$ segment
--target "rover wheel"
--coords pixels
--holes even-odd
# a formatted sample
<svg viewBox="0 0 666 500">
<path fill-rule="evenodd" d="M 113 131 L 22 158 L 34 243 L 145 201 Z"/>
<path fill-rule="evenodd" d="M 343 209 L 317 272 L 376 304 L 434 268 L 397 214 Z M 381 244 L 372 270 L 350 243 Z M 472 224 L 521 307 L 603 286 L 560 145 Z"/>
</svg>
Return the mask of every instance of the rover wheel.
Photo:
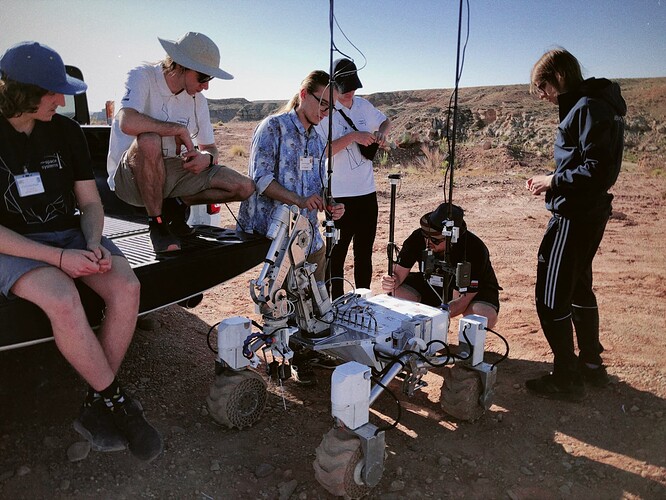
<svg viewBox="0 0 666 500">
<path fill-rule="evenodd" d="M 368 493 L 370 488 L 362 482 L 361 474 L 365 463 L 359 438 L 343 427 L 334 427 L 325 435 L 316 450 L 316 458 L 313 464 L 317 481 L 329 492 L 334 495 L 354 499 L 360 498 Z"/>
<path fill-rule="evenodd" d="M 442 389 L 440 400 L 440 404 L 443 410 L 450 415 L 460 420 L 469 421 L 474 421 L 481 417 L 484 413 L 485 409 L 480 403 L 479 399 L 482 392 L 482 384 L 479 375 L 474 371 L 456 365 L 444 367 L 443 372 L 444 382 Z"/>
<path fill-rule="evenodd" d="M 240 429 L 252 426 L 260 417 L 265 407 L 267 398 L 266 384 L 260 375 L 248 369 L 237 372 L 226 372 L 216 375 L 215 382 L 210 386 L 209 395 L 206 401 L 211 417 L 218 423 L 227 427 Z"/>
</svg>

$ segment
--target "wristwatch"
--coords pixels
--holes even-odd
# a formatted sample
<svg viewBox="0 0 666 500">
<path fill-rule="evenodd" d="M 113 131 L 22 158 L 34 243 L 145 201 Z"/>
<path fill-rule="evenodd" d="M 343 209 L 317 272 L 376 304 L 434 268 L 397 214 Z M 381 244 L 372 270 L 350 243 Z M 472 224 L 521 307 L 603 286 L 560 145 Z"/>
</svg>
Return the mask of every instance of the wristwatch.
<svg viewBox="0 0 666 500">
<path fill-rule="evenodd" d="M 214 159 L 213 154 L 208 151 L 204 151 L 200 154 L 204 154 L 210 156 L 209 167 L 212 167 L 214 163 Z"/>
</svg>

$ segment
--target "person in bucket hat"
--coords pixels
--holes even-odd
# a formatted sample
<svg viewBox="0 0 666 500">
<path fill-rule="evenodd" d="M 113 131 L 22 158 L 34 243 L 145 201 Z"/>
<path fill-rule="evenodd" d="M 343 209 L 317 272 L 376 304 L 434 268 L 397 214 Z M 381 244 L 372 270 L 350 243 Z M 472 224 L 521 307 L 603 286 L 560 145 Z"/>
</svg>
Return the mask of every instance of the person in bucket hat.
<svg viewBox="0 0 666 500">
<path fill-rule="evenodd" d="M 394 265 L 393 275 L 384 275 L 382 279 L 382 288 L 384 292 L 391 293 L 396 297 L 438 307 L 448 308 L 451 318 L 460 315 L 478 314 L 488 318 L 488 327 L 493 328 L 497 321 L 500 306 L 499 297 L 499 285 L 490 258 L 488 248 L 480 238 L 467 229 L 463 208 L 444 202 L 436 209 L 421 216 L 419 226 L 404 242 Z M 469 262 L 471 266 L 471 285 L 462 293 L 455 288 L 455 277 L 447 276 L 427 281 L 425 275 L 420 271 L 424 260 L 423 252 L 427 249 L 433 251 L 435 259 L 442 260 L 447 252 L 445 237 L 442 233 L 445 219 L 452 221 L 459 231 L 458 241 L 450 245 L 448 252 L 451 266 L 455 266 L 459 263 Z M 419 271 L 409 272 L 417 262 Z"/>
<path fill-rule="evenodd" d="M 349 247 L 353 240 L 354 266 L 354 287 L 359 288 L 370 288 L 372 273 L 372 255 L 378 219 L 378 206 L 372 159 L 378 148 L 386 146 L 386 139 L 391 127 L 391 121 L 367 100 L 355 95 L 356 90 L 362 87 L 355 64 L 349 59 L 343 58 L 335 61 L 333 77 L 338 94 L 336 113 L 323 119 L 315 129 L 325 143 L 329 137 L 329 120 L 332 121 L 331 147 L 334 156 L 331 183 L 332 194 L 338 202 L 343 203 L 346 208 L 345 215 L 335 224 L 340 230 L 340 238 L 331 255 L 331 293 L 334 299 L 344 294 L 344 266 Z"/>
<path fill-rule="evenodd" d="M 124 202 L 145 208 L 149 218 L 150 236 L 156 254 L 179 250 L 181 246 L 181 239 L 192 234 L 194 230 L 185 223 L 187 209 L 191 205 L 245 200 L 254 192 L 254 184 L 251 179 L 217 163 L 218 152 L 216 147 L 206 98 L 202 94 L 213 78 L 232 79 L 232 75 L 220 68 L 220 51 L 213 41 L 202 33 L 188 32 L 176 41 L 157 38 L 167 54 L 158 64 L 137 66 L 128 73 L 125 93 L 113 122 L 107 164 L 109 186 Z"/>
<path fill-rule="evenodd" d="M 80 94 L 88 88 L 84 82 L 67 75 L 62 59 L 52 48 L 35 42 L 22 42 L 8 49 L 0 59 L 0 186 L 3 198 L 0 208 L 0 294 L 9 300 L 19 297 L 35 304 L 42 309 L 50 322 L 56 345 L 66 359 L 88 384 L 88 392 L 73 427 L 87 439 L 96 451 L 114 451 L 128 448 L 139 458 L 150 462 L 161 453 L 164 446 L 159 432 L 144 419 L 142 405 L 124 392 L 116 376 L 134 332 L 139 305 L 140 285 L 128 262 L 116 245 L 102 235 L 104 214 L 83 132 L 77 122 L 56 113 L 57 107 L 65 105 L 64 95 Z M 105 302 L 105 317 L 96 336 L 89 324 L 74 281 L 80 281 L 97 293 Z"/>
</svg>

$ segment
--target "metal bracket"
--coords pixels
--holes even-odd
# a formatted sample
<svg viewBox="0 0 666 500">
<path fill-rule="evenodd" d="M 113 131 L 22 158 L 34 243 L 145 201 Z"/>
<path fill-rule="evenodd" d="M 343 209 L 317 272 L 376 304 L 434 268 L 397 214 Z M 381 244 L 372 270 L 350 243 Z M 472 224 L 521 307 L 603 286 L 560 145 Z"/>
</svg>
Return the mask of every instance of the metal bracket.
<svg viewBox="0 0 666 500">
<path fill-rule="evenodd" d="M 364 461 L 364 466 L 361 474 L 361 478 L 364 484 L 370 487 L 374 487 L 380 482 L 384 469 L 385 443 L 385 431 L 378 431 L 378 428 L 372 424 L 368 423 L 352 431 L 360 438 Z"/>
</svg>

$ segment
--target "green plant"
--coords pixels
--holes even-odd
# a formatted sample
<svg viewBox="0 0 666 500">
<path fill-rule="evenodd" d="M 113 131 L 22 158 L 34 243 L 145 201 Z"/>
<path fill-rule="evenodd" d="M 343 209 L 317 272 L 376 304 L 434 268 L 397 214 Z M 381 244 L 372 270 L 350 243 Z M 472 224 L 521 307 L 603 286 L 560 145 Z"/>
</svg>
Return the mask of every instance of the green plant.
<svg viewBox="0 0 666 500">
<path fill-rule="evenodd" d="M 387 166 L 389 161 L 389 156 L 388 151 L 383 151 L 379 152 L 378 159 L 379 165 L 383 167 Z"/>
</svg>

